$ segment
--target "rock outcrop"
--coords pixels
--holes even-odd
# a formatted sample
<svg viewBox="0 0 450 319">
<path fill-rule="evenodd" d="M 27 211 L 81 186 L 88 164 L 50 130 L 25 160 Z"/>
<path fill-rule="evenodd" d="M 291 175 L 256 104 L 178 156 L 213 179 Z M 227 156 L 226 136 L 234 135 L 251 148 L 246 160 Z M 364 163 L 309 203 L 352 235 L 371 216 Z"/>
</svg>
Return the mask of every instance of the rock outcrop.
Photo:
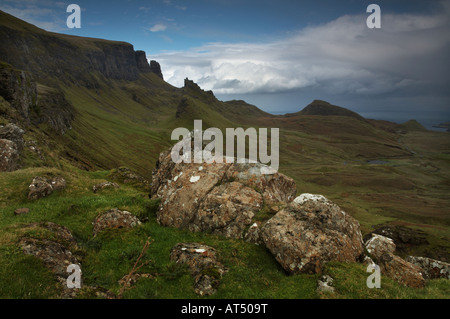
<svg viewBox="0 0 450 319">
<path fill-rule="evenodd" d="M 422 274 L 422 270 L 417 266 L 400 258 L 394 254 L 396 247 L 392 239 L 376 234 L 372 234 L 372 237 L 365 244 L 366 249 L 373 259 L 374 264 L 380 265 L 381 273 L 389 277 L 403 285 L 416 288 L 421 288 L 426 284 Z"/>
<path fill-rule="evenodd" d="M 409 256 L 405 260 L 421 268 L 424 279 L 437 279 L 441 278 L 450 279 L 450 264 L 445 262 L 425 257 Z"/>
<path fill-rule="evenodd" d="M 396 225 L 385 225 L 376 228 L 371 234 L 367 235 L 364 239 L 366 240 L 370 239 L 372 234 L 378 234 L 392 239 L 396 246 L 396 250 L 399 254 L 403 254 L 407 252 L 410 248 L 422 245 L 428 245 L 429 243 L 426 238 L 426 233 L 420 230 L 412 229 L 407 227 Z"/>
<path fill-rule="evenodd" d="M 0 172 L 8 172 L 13 171 L 19 168 L 20 153 L 17 149 L 16 144 L 9 140 L 4 139 L 0 139 Z"/>
<path fill-rule="evenodd" d="M 271 175 L 261 175 L 262 164 L 213 163 L 209 164 L 180 163 L 176 164 L 171 160 L 170 150 L 161 154 L 152 178 L 152 197 L 162 199 L 157 215 L 157 220 L 161 225 L 180 228 L 186 228 L 192 231 L 203 231 L 222 235 L 232 238 L 242 238 L 246 229 L 254 223 L 254 219 L 265 204 L 293 201 L 296 191 L 295 182 L 290 178 L 278 172 Z"/>
<path fill-rule="evenodd" d="M 151 60 L 150 63 L 150 72 L 154 73 L 155 74 L 162 79 L 163 79 L 163 76 L 160 65 L 157 61 Z"/>
<path fill-rule="evenodd" d="M 190 270 L 191 274 L 195 279 L 194 289 L 196 293 L 202 296 L 211 295 L 215 293 L 220 283 L 220 279 L 227 270 L 217 259 L 217 253 L 215 249 L 209 246 L 198 243 L 179 243 L 171 249 L 170 259 L 176 263 L 187 264 Z"/>
<path fill-rule="evenodd" d="M 93 235 L 96 236 L 97 234 L 105 229 L 113 229 L 128 228 L 132 228 L 141 224 L 140 220 L 136 216 L 131 213 L 127 211 L 122 211 L 118 209 L 113 209 L 101 214 L 97 217 L 93 223 L 94 224 L 93 231 Z"/>
<path fill-rule="evenodd" d="M 321 195 L 302 194 L 291 203 L 281 210 L 264 225 L 261 232 L 261 236 L 264 243 L 280 264 L 287 272 L 295 274 L 300 273 L 320 273 L 327 261 L 356 262 L 363 253 L 363 243 L 359 223 L 333 203 Z"/>
<path fill-rule="evenodd" d="M 28 199 L 35 200 L 48 196 L 54 192 L 54 191 L 64 189 L 66 186 L 66 182 L 64 178 L 60 177 L 55 177 L 49 178 L 37 176 L 33 180 L 29 186 L 29 190 Z"/>
<path fill-rule="evenodd" d="M 54 223 L 48 222 L 43 223 L 37 223 L 26 225 L 25 228 L 39 228 L 52 232 L 54 239 L 38 238 L 27 236 L 21 238 L 19 244 L 25 254 L 32 255 L 40 259 L 44 264 L 56 277 L 58 281 L 61 284 L 62 292 L 61 298 L 74 298 L 80 290 L 76 289 L 69 289 L 67 286 L 67 278 L 69 274 L 67 271 L 67 267 L 72 264 L 82 267 L 78 259 L 73 252 L 77 250 L 78 246 L 69 229 Z"/>
<path fill-rule="evenodd" d="M 0 62 L 0 94 L 5 100 L 9 102 L 12 107 L 17 110 L 19 114 L 25 118 L 28 118 L 29 114 L 29 109 L 37 104 L 37 91 L 36 84 L 31 74 L 21 70 L 17 70 L 7 63 Z"/>
<path fill-rule="evenodd" d="M 98 184 L 97 184 L 93 186 L 93 192 L 96 193 L 99 191 L 106 189 L 115 189 L 121 187 L 117 184 L 112 182 L 103 182 Z"/>
<path fill-rule="evenodd" d="M 23 137 L 24 131 L 20 128 L 14 124 L 8 124 L 8 125 L 0 127 L 0 172 L 8 172 L 13 171 L 19 168 L 20 164 L 20 155 L 22 150 L 24 146 L 24 141 Z"/>
</svg>

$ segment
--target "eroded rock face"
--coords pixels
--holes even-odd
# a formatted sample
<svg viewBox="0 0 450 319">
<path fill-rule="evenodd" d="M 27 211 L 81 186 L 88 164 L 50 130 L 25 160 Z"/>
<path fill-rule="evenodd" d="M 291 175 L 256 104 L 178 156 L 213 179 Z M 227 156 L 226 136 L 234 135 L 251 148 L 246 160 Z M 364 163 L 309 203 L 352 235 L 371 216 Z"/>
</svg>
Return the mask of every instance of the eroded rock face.
<svg viewBox="0 0 450 319">
<path fill-rule="evenodd" d="M 320 273 L 327 262 L 331 261 L 356 262 L 363 252 L 363 246 L 359 223 L 349 215 L 340 209 L 337 205 L 320 195 L 303 194 L 281 210 L 264 225 L 261 232 L 261 236 L 266 246 L 285 270 L 291 273 Z"/>
<path fill-rule="evenodd" d="M 60 177 L 47 178 L 38 176 L 34 178 L 32 182 L 29 186 L 29 190 L 28 199 L 32 200 L 36 200 L 50 195 L 54 191 L 66 188 L 66 182 L 64 178 Z"/>
<path fill-rule="evenodd" d="M 437 279 L 441 278 L 450 279 L 450 264 L 445 262 L 425 257 L 409 256 L 405 260 L 421 268 L 422 269 L 422 273 L 425 279 Z"/>
<path fill-rule="evenodd" d="M 95 219 L 93 233 L 95 237 L 99 232 L 105 229 L 122 228 L 132 228 L 136 226 L 141 224 L 140 220 L 136 216 L 131 213 L 127 211 L 122 211 L 118 209 L 113 209 L 100 215 Z"/>
<path fill-rule="evenodd" d="M 262 208 L 264 204 L 293 201 L 296 191 L 295 182 L 290 178 L 278 172 L 271 175 L 261 174 L 261 169 L 264 165 L 255 163 L 249 164 L 226 163 L 225 159 L 223 163 L 182 163 L 176 164 L 171 160 L 170 150 L 160 154 L 159 160 L 153 174 L 151 196 L 155 198 L 160 198 L 161 202 L 157 215 L 157 220 L 161 225 L 180 228 L 186 228 L 192 231 L 206 231 L 234 238 L 242 238 L 246 229 L 254 223 L 254 218 Z"/>
<path fill-rule="evenodd" d="M 211 295 L 216 292 L 216 290 L 220 283 L 222 276 L 227 270 L 217 259 L 217 253 L 215 249 L 209 246 L 197 243 L 180 243 L 172 248 L 170 256 L 171 260 L 177 263 L 187 264 L 190 270 L 191 275 L 195 277 L 195 281 L 194 288 L 196 293 L 202 296 L 207 295 Z"/>
</svg>

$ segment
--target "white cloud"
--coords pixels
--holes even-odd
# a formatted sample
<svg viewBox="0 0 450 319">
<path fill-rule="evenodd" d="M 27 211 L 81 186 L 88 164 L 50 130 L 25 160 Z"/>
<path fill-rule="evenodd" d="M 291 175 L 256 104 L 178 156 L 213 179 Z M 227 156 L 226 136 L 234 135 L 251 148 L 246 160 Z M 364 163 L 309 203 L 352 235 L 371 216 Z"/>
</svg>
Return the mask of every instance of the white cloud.
<svg viewBox="0 0 450 319">
<path fill-rule="evenodd" d="M 163 24 L 156 24 L 152 27 L 148 29 L 152 32 L 158 32 L 165 31 L 167 28 L 167 26 Z"/>
<path fill-rule="evenodd" d="M 367 15 L 343 16 L 326 24 L 305 28 L 293 36 L 272 43 L 212 43 L 185 51 L 161 53 L 150 58 L 160 61 L 166 81 L 176 86 L 182 86 L 184 78 L 188 77 L 194 80 L 204 89 L 213 91 L 218 94 L 270 93 L 309 88 L 320 88 L 327 92 L 335 94 L 381 94 L 438 81 L 443 77 L 448 81 L 448 75 L 443 71 L 442 60 L 448 64 L 450 41 L 449 11 L 448 7 L 439 14 L 431 15 L 404 15 L 382 14 L 382 29 L 368 29 L 366 25 Z"/>
</svg>

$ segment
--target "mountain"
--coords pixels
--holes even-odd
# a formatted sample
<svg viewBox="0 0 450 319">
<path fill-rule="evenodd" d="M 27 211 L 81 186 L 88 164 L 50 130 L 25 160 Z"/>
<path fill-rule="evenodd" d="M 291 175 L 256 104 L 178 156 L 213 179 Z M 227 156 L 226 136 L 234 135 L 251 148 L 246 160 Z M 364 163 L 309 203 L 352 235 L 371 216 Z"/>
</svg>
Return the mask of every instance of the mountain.
<svg viewBox="0 0 450 319">
<path fill-rule="evenodd" d="M 310 115 L 329 116 L 333 115 L 336 116 L 345 116 L 352 117 L 357 119 L 364 120 L 364 118 L 358 114 L 345 108 L 333 105 L 325 101 L 319 100 L 315 100 L 307 106 L 302 110 L 298 112 L 293 114 L 304 115 Z M 287 115 L 290 116 L 292 115 Z"/>
</svg>

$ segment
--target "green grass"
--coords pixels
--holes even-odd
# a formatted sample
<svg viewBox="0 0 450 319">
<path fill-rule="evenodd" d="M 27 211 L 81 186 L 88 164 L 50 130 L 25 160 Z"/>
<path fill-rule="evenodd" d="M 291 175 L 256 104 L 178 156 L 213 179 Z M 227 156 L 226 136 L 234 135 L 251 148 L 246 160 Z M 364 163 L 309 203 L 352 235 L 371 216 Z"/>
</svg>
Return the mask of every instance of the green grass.
<svg viewBox="0 0 450 319">
<path fill-rule="evenodd" d="M 125 291 L 124 298 L 298 298 L 448 298 L 449 286 L 448 281 L 433 280 L 423 289 L 404 288 L 386 278 L 382 278 L 382 288 L 374 290 L 366 287 L 365 282 L 368 275 L 361 264 L 330 263 L 324 272 L 335 278 L 336 295 L 318 295 L 316 291 L 318 275 L 288 275 L 265 248 L 238 240 L 227 239 L 223 237 L 160 226 L 156 221 L 157 201 L 150 200 L 141 190 L 122 184 L 119 189 L 105 190 L 96 194 L 92 193 L 92 186 L 108 177 L 109 171 L 86 172 L 76 169 L 64 171 L 46 168 L 32 168 L 9 173 L 0 173 L 0 188 L 7 191 L 1 193 L 0 224 L 0 298 L 58 298 L 59 287 L 54 277 L 37 258 L 24 255 L 17 244 L 20 237 L 26 234 L 44 238 L 49 236 L 48 232 L 37 230 L 25 230 L 21 226 L 34 222 L 51 221 L 69 228 L 76 239 L 80 250 L 76 254 L 81 259 L 84 285 L 104 287 L 116 293 L 120 290 L 119 280 L 130 271 L 137 259 L 147 238 L 151 237 L 153 241 L 143 260 L 151 261 L 138 272 L 151 274 L 152 278 L 141 278 L 134 287 Z M 171 248 L 181 242 L 199 242 L 216 247 L 221 262 L 228 270 L 222 279 L 216 295 L 208 297 L 200 297 L 194 293 L 193 285 L 194 281 L 187 268 L 171 262 L 169 258 Z M 92 222 L 97 215 L 113 207 L 130 211 L 141 218 L 149 218 L 147 222 L 133 229 L 104 230 L 96 237 L 92 236 Z M 27 200 L 27 186 L 35 175 L 56 174 L 67 178 L 67 189 L 33 202 Z M 31 209 L 28 215 L 14 216 L 13 211 L 19 207 L 27 207 Z M 89 292 L 83 292 L 79 298 L 94 298 Z"/>
</svg>

